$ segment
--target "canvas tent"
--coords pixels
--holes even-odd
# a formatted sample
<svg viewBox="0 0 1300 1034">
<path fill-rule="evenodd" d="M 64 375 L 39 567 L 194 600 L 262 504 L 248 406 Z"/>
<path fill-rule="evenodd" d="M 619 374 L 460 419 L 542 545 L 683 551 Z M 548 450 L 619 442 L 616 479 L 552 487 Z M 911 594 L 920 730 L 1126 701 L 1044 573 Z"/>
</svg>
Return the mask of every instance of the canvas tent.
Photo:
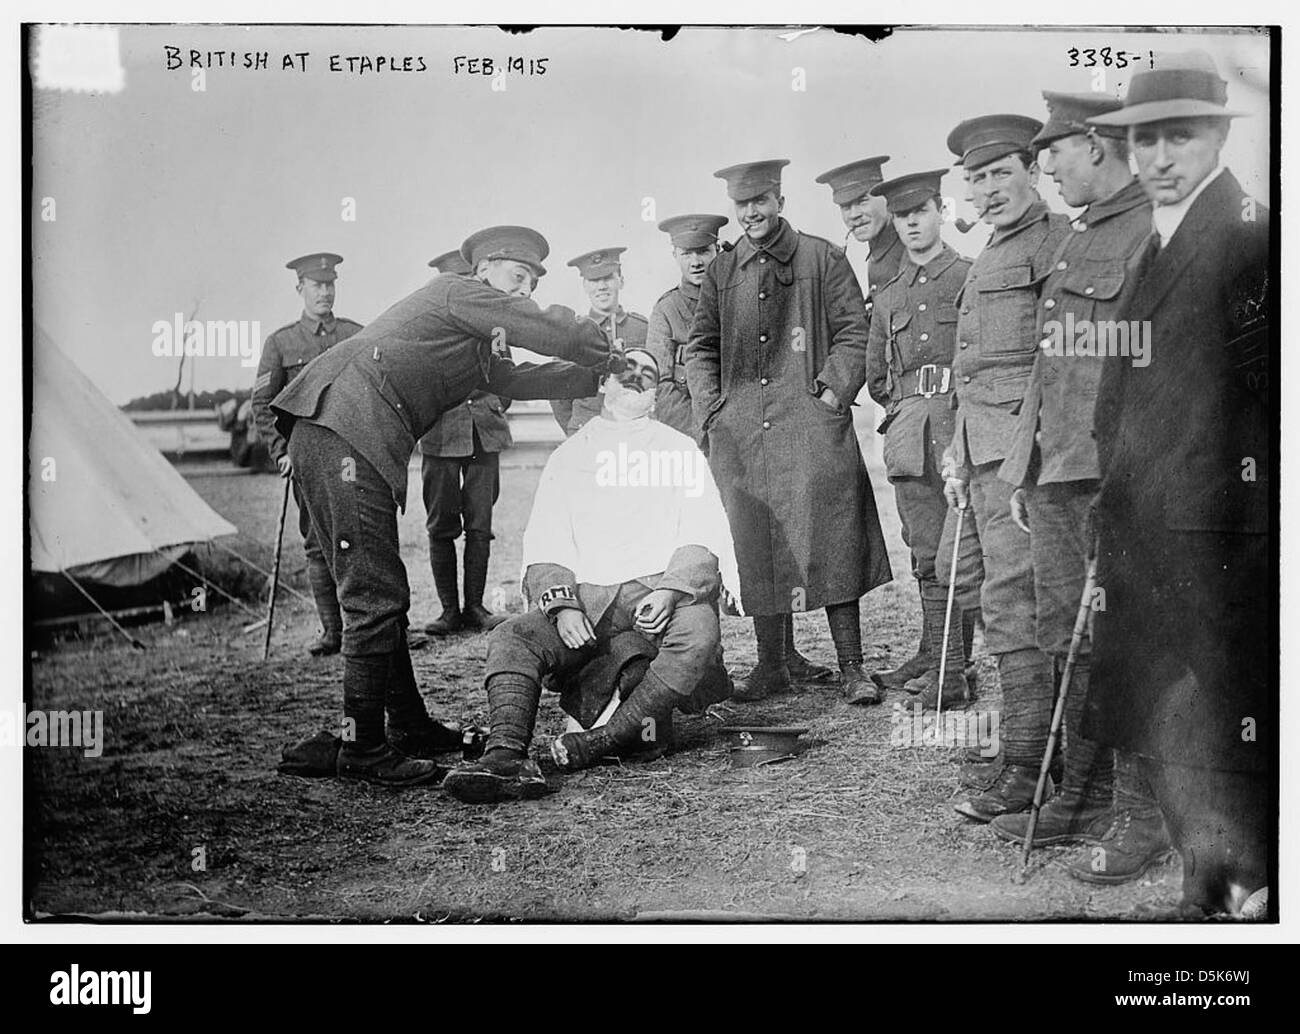
<svg viewBox="0 0 1300 1034">
<path fill-rule="evenodd" d="M 135 586 L 160 574 L 193 545 L 238 532 L 235 527 L 212 510 L 158 451 L 141 437 L 127 416 L 112 404 L 38 327 L 33 349 L 32 429 L 29 444 L 29 493 L 32 572 L 65 574 L 76 580 L 111 586 Z"/>
</svg>

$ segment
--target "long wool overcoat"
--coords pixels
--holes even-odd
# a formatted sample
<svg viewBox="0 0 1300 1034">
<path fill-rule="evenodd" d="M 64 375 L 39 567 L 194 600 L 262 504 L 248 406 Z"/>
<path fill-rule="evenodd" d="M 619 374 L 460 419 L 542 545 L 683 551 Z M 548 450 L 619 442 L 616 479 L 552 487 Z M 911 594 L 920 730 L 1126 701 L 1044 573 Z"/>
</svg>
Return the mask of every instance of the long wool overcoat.
<svg viewBox="0 0 1300 1034">
<path fill-rule="evenodd" d="M 777 230 L 759 247 L 746 237 L 710 264 L 697 305 L 686 352 L 687 377 L 698 429 L 730 520 L 747 615 L 770 615 L 852 601 L 892 578 L 874 499 L 849 409 L 864 383 L 867 323 L 862 292 L 843 253 L 828 241 L 798 232 L 782 219 Z M 841 402 L 834 409 L 817 398 L 828 387 Z"/>
</svg>

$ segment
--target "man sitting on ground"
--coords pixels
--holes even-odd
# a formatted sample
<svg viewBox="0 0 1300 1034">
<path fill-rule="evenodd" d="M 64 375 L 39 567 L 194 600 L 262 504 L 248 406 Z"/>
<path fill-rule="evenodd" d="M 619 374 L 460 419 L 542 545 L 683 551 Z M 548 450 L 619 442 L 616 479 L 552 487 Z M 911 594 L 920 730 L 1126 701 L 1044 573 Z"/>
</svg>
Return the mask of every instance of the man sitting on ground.
<svg viewBox="0 0 1300 1034">
<path fill-rule="evenodd" d="M 659 370 L 650 352 L 628 350 L 624 373 L 606 378 L 601 412 L 554 451 L 543 472 L 523 541 L 523 591 L 536 608 L 508 620 L 491 634 L 486 665 L 490 733 L 482 760 L 456 769 L 444 780 L 447 791 L 464 802 L 488 802 L 541 795 L 547 788 L 537 764 L 527 758 L 545 677 L 569 678 L 606 650 L 614 638 L 634 629 L 657 649 L 643 677 L 603 725 L 562 735 L 550 747 L 555 763 L 566 772 L 584 768 L 608 754 L 656 740 L 677 707 L 693 713 L 729 693 L 730 682 L 716 667 L 720 639 L 718 596 L 739 608 L 737 567 L 728 522 L 706 461 L 691 439 L 651 418 Z"/>
</svg>

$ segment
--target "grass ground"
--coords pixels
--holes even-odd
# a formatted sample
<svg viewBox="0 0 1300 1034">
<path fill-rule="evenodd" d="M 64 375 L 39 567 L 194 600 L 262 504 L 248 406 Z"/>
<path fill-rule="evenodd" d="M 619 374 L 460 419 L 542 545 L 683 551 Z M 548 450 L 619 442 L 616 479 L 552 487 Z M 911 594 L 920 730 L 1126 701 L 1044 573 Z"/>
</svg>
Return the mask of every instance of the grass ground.
<svg viewBox="0 0 1300 1034">
<path fill-rule="evenodd" d="M 656 762 L 552 777 L 558 792 L 538 802 L 485 807 L 462 806 L 436 789 L 393 792 L 367 786 L 278 776 L 280 748 L 338 720 L 341 661 L 305 655 L 316 625 L 309 607 L 294 600 L 281 608 L 272 660 L 261 663 L 261 635 L 240 633 L 249 617 L 231 608 L 135 630 L 150 648 L 140 653 L 115 638 L 60 643 L 35 655 L 28 707 L 103 710 L 106 746 L 98 759 L 67 748 L 27 751 L 26 905 L 31 914 L 141 918 L 206 917 L 390 921 L 754 918 L 890 921 L 1146 919 L 1176 904 L 1181 881 L 1176 861 L 1123 888 L 1096 888 L 1071 880 L 1060 867 L 1071 848 L 1037 851 L 1029 881 L 1016 885 L 1017 849 L 957 815 L 956 749 L 890 746 L 893 707 L 849 708 L 828 687 L 749 708 L 723 704 L 711 715 L 677 720 L 679 750 Z M 897 581 L 870 594 L 863 605 L 863 635 L 870 664 L 890 667 L 910 653 L 920 619 L 889 485 L 871 469 Z M 430 709 L 443 718 L 484 720 L 483 637 L 468 635 L 431 643 L 412 655 Z M 522 448 L 506 454 L 488 601 L 495 610 L 518 610 L 519 541 L 545 452 Z M 281 484 L 276 478 L 195 476 L 190 483 L 242 532 L 230 545 L 259 562 L 268 560 Z M 808 724 L 814 747 L 792 761 L 758 769 L 732 770 L 720 724 Z M 437 613 L 417 497 L 400 522 L 417 628 Z M 796 641 L 817 662 L 834 662 L 823 614 L 796 616 Z M 723 638 L 730 668 L 743 673 L 755 660 L 748 621 L 726 618 Z M 535 750 L 563 724 L 551 698 L 544 701 Z M 286 533 L 290 577 L 301 580 L 301 553 L 293 530 Z M 986 658 L 981 681 L 992 690 L 996 679 Z M 995 709 L 995 691 L 975 706 Z"/>
</svg>

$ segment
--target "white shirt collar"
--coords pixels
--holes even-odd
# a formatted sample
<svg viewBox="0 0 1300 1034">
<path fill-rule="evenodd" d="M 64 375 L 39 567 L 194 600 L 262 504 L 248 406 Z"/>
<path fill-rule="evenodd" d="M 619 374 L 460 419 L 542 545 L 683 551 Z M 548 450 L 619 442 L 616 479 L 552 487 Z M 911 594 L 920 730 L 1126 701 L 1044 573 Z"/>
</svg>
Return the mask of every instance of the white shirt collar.
<svg viewBox="0 0 1300 1034">
<path fill-rule="evenodd" d="M 1153 208 L 1153 223 L 1155 231 L 1159 234 L 1162 249 L 1167 246 L 1175 234 L 1193 203 L 1200 195 L 1225 169 L 1221 163 L 1210 174 L 1206 176 L 1188 196 L 1181 201 L 1171 205 L 1158 205 Z"/>
</svg>

